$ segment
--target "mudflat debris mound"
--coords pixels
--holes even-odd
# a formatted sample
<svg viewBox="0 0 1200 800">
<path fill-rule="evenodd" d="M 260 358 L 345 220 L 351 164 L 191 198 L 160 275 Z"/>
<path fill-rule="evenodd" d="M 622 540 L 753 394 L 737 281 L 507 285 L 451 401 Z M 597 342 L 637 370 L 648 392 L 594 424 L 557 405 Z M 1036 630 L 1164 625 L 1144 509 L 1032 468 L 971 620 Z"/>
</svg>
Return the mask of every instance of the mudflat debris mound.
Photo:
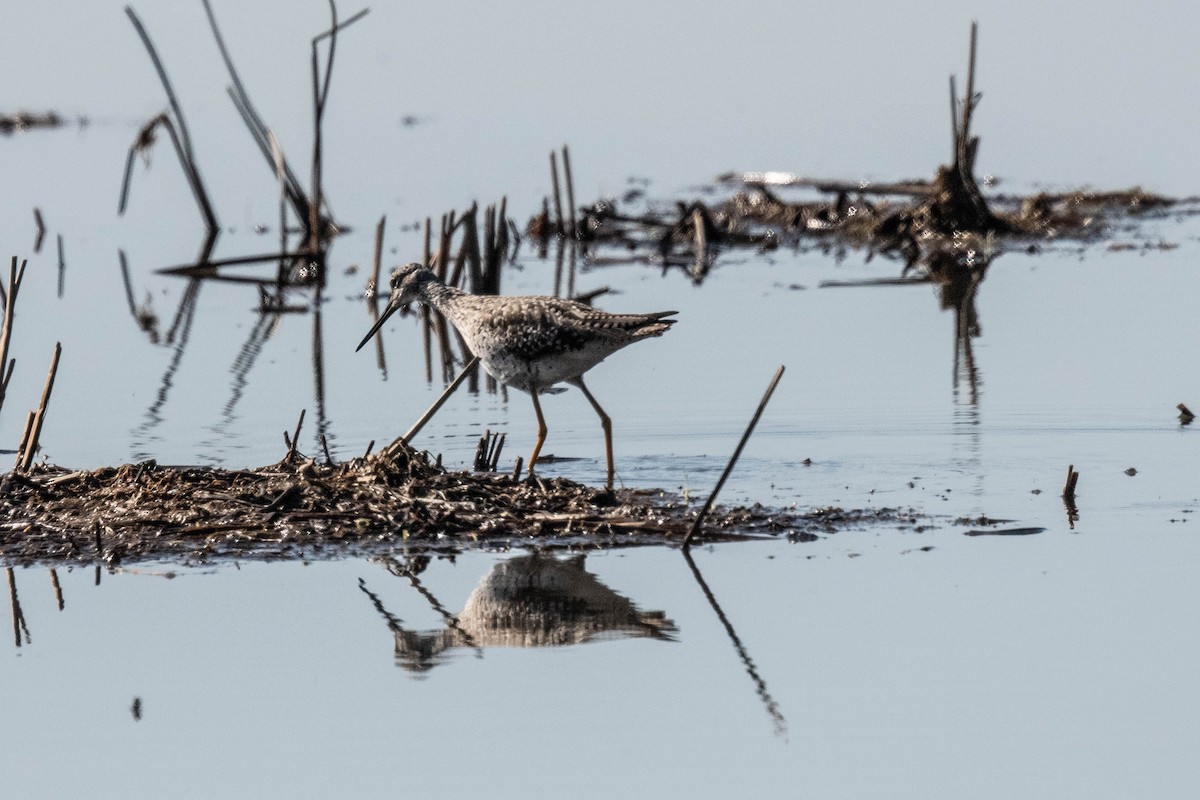
<svg viewBox="0 0 1200 800">
<path fill-rule="evenodd" d="M 275 464 L 248 470 L 163 466 L 152 461 L 85 471 L 42 465 L 6 474 L 0 484 L 0 561 L 8 565 L 120 564 L 153 561 L 200 563 L 236 559 L 316 559 L 378 554 L 396 549 L 440 551 L 479 547 L 608 547 L 682 542 L 697 509 L 677 497 L 655 490 L 600 490 L 560 478 L 519 481 L 494 473 L 449 472 L 403 444 L 339 464 L 324 464 L 294 454 Z M 802 515 L 757 507 L 716 509 L 705 518 L 704 541 L 786 536 L 802 540 L 841 525 L 915 520 L 913 513 L 882 509 L 860 512 L 826 509 Z"/>
</svg>

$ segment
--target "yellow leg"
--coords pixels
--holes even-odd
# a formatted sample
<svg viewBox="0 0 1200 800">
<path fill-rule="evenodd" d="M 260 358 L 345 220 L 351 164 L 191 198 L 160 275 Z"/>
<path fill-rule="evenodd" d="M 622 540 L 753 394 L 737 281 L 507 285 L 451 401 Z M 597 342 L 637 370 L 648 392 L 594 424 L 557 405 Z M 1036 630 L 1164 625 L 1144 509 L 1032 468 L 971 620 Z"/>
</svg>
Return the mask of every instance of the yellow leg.
<svg viewBox="0 0 1200 800">
<path fill-rule="evenodd" d="M 528 472 L 529 478 L 533 476 L 536 462 L 547 435 L 547 428 L 536 391 L 533 391 L 531 395 L 538 423 L 538 430 L 536 443 L 528 464 Z"/>
<path fill-rule="evenodd" d="M 598 415 L 604 432 L 607 464 L 606 488 L 611 491 L 614 483 L 614 466 L 611 419 L 590 392 L 580 376 L 571 382 L 579 387 Z"/>
</svg>

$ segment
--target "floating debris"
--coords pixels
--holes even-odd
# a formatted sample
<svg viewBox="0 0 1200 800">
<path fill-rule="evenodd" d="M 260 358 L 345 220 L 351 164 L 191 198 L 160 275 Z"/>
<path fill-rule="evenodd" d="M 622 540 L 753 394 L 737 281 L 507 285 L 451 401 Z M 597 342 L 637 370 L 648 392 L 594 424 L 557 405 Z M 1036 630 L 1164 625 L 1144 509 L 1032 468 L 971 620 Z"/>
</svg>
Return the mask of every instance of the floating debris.
<svg viewBox="0 0 1200 800">
<path fill-rule="evenodd" d="M 10 135 L 15 133 L 38 128 L 57 128 L 65 124 L 64 118 L 54 111 L 40 113 L 36 112 L 18 112 L 10 114 L 0 113 L 0 134 Z"/>
</svg>

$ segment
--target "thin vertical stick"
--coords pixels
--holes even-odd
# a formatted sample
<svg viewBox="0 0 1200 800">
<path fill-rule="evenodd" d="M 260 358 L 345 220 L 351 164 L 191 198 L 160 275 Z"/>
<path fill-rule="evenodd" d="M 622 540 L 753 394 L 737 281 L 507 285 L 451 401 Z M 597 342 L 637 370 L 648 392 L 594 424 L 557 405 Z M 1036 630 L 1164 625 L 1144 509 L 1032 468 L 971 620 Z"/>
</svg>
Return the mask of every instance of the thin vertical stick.
<svg viewBox="0 0 1200 800">
<path fill-rule="evenodd" d="M 556 233 L 560 236 L 564 234 L 563 214 L 562 207 L 557 164 L 557 157 L 555 152 L 551 150 L 550 157 L 550 167 L 553 186 L 553 195 L 555 207 L 555 227 Z"/>
<path fill-rule="evenodd" d="M 22 260 L 19 271 L 17 267 L 17 257 L 13 256 L 10 263 L 8 290 L 5 297 L 5 316 L 2 331 L 0 335 L 0 370 L 4 371 L 4 379 L 0 386 L 0 407 L 2 407 L 7 390 L 8 382 L 15 360 L 9 362 L 8 355 L 14 316 L 16 299 L 22 282 L 27 260 Z"/>
<path fill-rule="evenodd" d="M 743 435 L 713 490 L 684 539 L 682 546 L 686 549 L 697 532 L 737 461 L 784 372 L 785 368 L 782 364 L 775 373 Z"/>
<path fill-rule="evenodd" d="M 423 261 L 424 265 L 427 269 L 432 267 L 431 240 L 431 218 L 427 216 L 424 223 L 424 257 Z"/>
<path fill-rule="evenodd" d="M 290 440 L 289 447 L 289 451 L 287 455 L 289 458 L 297 454 L 298 443 L 300 433 L 306 414 L 306 409 L 302 409 L 293 435 Z M 286 431 L 285 438 L 286 440 Z"/>
<path fill-rule="evenodd" d="M 971 26 L 967 83 L 962 110 L 962 121 L 959 129 L 961 141 L 965 144 L 970 140 L 970 126 L 975 100 L 975 74 L 977 43 L 977 22 L 973 21 Z M 963 168 L 970 166 L 963 162 Z"/>
<path fill-rule="evenodd" d="M 18 447 L 16 460 L 14 466 L 14 470 L 19 470 L 24 457 L 24 453 L 31 437 L 36 415 L 34 411 L 30 410 L 27 414 L 20 443 Z"/>
<path fill-rule="evenodd" d="M 380 280 L 386 217 L 386 215 L 382 215 L 376 228 L 374 253 L 371 280 L 371 290 L 373 298 L 379 298 L 381 290 L 379 284 Z"/>
<path fill-rule="evenodd" d="M 137 310 L 135 301 L 126 257 L 124 250 L 119 250 L 119 259 L 123 282 L 130 314 L 133 318 L 137 319 Z"/>
<path fill-rule="evenodd" d="M 572 172 L 569 156 L 568 146 L 565 143 L 562 147 L 562 155 L 566 188 L 567 195 L 569 227 L 569 235 L 572 237 L 578 237 L 577 227 Z"/>
<path fill-rule="evenodd" d="M 56 342 L 54 352 L 39 406 L 35 415 L 33 427 L 29 441 L 23 454 L 21 469 L 28 470 L 31 466 L 39 444 L 40 434 L 43 426 L 54 384 L 62 349 L 61 343 Z"/>
<path fill-rule="evenodd" d="M 692 221 L 694 229 L 694 239 L 695 259 L 692 278 L 697 281 L 702 279 L 706 273 L 707 251 L 706 224 L 703 214 L 698 205 L 692 211 Z"/>
<path fill-rule="evenodd" d="M 495 292 L 499 294 L 499 266 L 505 262 L 508 253 L 509 227 L 507 216 L 507 196 L 502 196 L 499 208 L 497 221 L 498 227 L 496 245 L 497 251 L 497 267 L 495 285 Z"/>
<path fill-rule="evenodd" d="M 64 293 L 65 271 L 65 262 L 63 238 L 61 234 L 56 234 L 58 262 L 57 283 L 57 297 L 61 299 Z"/>
</svg>

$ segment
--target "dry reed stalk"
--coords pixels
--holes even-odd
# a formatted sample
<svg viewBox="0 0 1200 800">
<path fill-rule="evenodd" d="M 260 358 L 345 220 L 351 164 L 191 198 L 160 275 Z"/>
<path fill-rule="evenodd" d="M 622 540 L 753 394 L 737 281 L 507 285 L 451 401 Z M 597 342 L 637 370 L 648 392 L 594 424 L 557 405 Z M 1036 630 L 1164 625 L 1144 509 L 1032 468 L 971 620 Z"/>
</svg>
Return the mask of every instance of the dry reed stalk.
<svg viewBox="0 0 1200 800">
<path fill-rule="evenodd" d="M 20 268 L 17 267 L 17 256 L 12 256 L 10 264 L 8 287 L 4 300 L 5 312 L 3 327 L 0 333 L 0 387 L 0 408 L 2 408 L 15 363 L 15 359 L 8 359 L 16 301 L 27 263 L 27 259 L 21 260 Z"/>
<path fill-rule="evenodd" d="M 567 197 L 567 205 L 569 228 L 568 233 L 573 238 L 578 237 L 578 228 L 576 218 L 572 171 L 570 162 L 568 146 L 563 143 L 562 150 L 562 156 Z"/>
<path fill-rule="evenodd" d="M 54 384 L 62 349 L 61 343 L 56 342 L 54 351 L 40 403 L 33 419 L 32 426 L 28 439 L 18 457 L 20 461 L 20 471 L 26 471 L 32 466 L 33 460 L 39 446 L 40 435 L 48 408 Z"/>
<path fill-rule="evenodd" d="M 1075 470 L 1073 465 L 1069 465 L 1062 493 L 1063 499 L 1068 503 L 1073 505 L 1075 500 L 1075 492 L 1080 473 Z"/>
<path fill-rule="evenodd" d="M 699 530 L 704 519 L 710 511 L 715 500 L 737 461 L 743 449 L 751 435 L 784 372 L 785 368 L 782 364 L 775 373 L 738 444 L 712 492 L 705 503 L 683 541 L 682 545 L 685 550 L 690 546 L 690 542 Z"/>
<path fill-rule="evenodd" d="M 152 141 L 152 129 L 159 123 L 168 130 L 191 189 L 205 219 L 209 235 L 204 250 L 210 249 L 219 229 L 217 219 L 196 163 L 190 135 L 182 109 L 160 57 L 144 26 L 131 6 L 126 6 L 125 10 L 148 52 L 168 99 L 171 115 L 161 114 L 143 128 L 131 149 L 127 162 L 126 175 L 120 207 L 124 211 L 134 154 L 141 142 Z"/>
<path fill-rule="evenodd" d="M 287 456 L 284 456 L 284 461 L 289 461 L 296 456 L 300 442 L 300 428 L 304 426 L 304 416 L 308 409 L 300 409 L 300 419 L 296 421 L 296 426 L 295 433 L 292 434 L 292 438 L 288 439 L 288 431 L 283 431 L 283 440 L 288 446 Z"/>
<path fill-rule="evenodd" d="M 555 210 L 555 232 L 561 237 L 564 233 L 564 228 L 563 215 L 558 173 L 557 160 L 557 154 L 552 150 L 549 157 Z"/>
<path fill-rule="evenodd" d="M 391 453 L 408 444 L 432 418 L 460 385 L 478 362 L 478 357 L 473 357 L 447 387 L 439 397 L 405 433 L 380 452 Z"/>
<path fill-rule="evenodd" d="M 382 215 L 377 225 L 371 276 L 369 287 L 370 295 L 374 301 L 380 297 L 380 283 L 386 215 Z"/>
</svg>

